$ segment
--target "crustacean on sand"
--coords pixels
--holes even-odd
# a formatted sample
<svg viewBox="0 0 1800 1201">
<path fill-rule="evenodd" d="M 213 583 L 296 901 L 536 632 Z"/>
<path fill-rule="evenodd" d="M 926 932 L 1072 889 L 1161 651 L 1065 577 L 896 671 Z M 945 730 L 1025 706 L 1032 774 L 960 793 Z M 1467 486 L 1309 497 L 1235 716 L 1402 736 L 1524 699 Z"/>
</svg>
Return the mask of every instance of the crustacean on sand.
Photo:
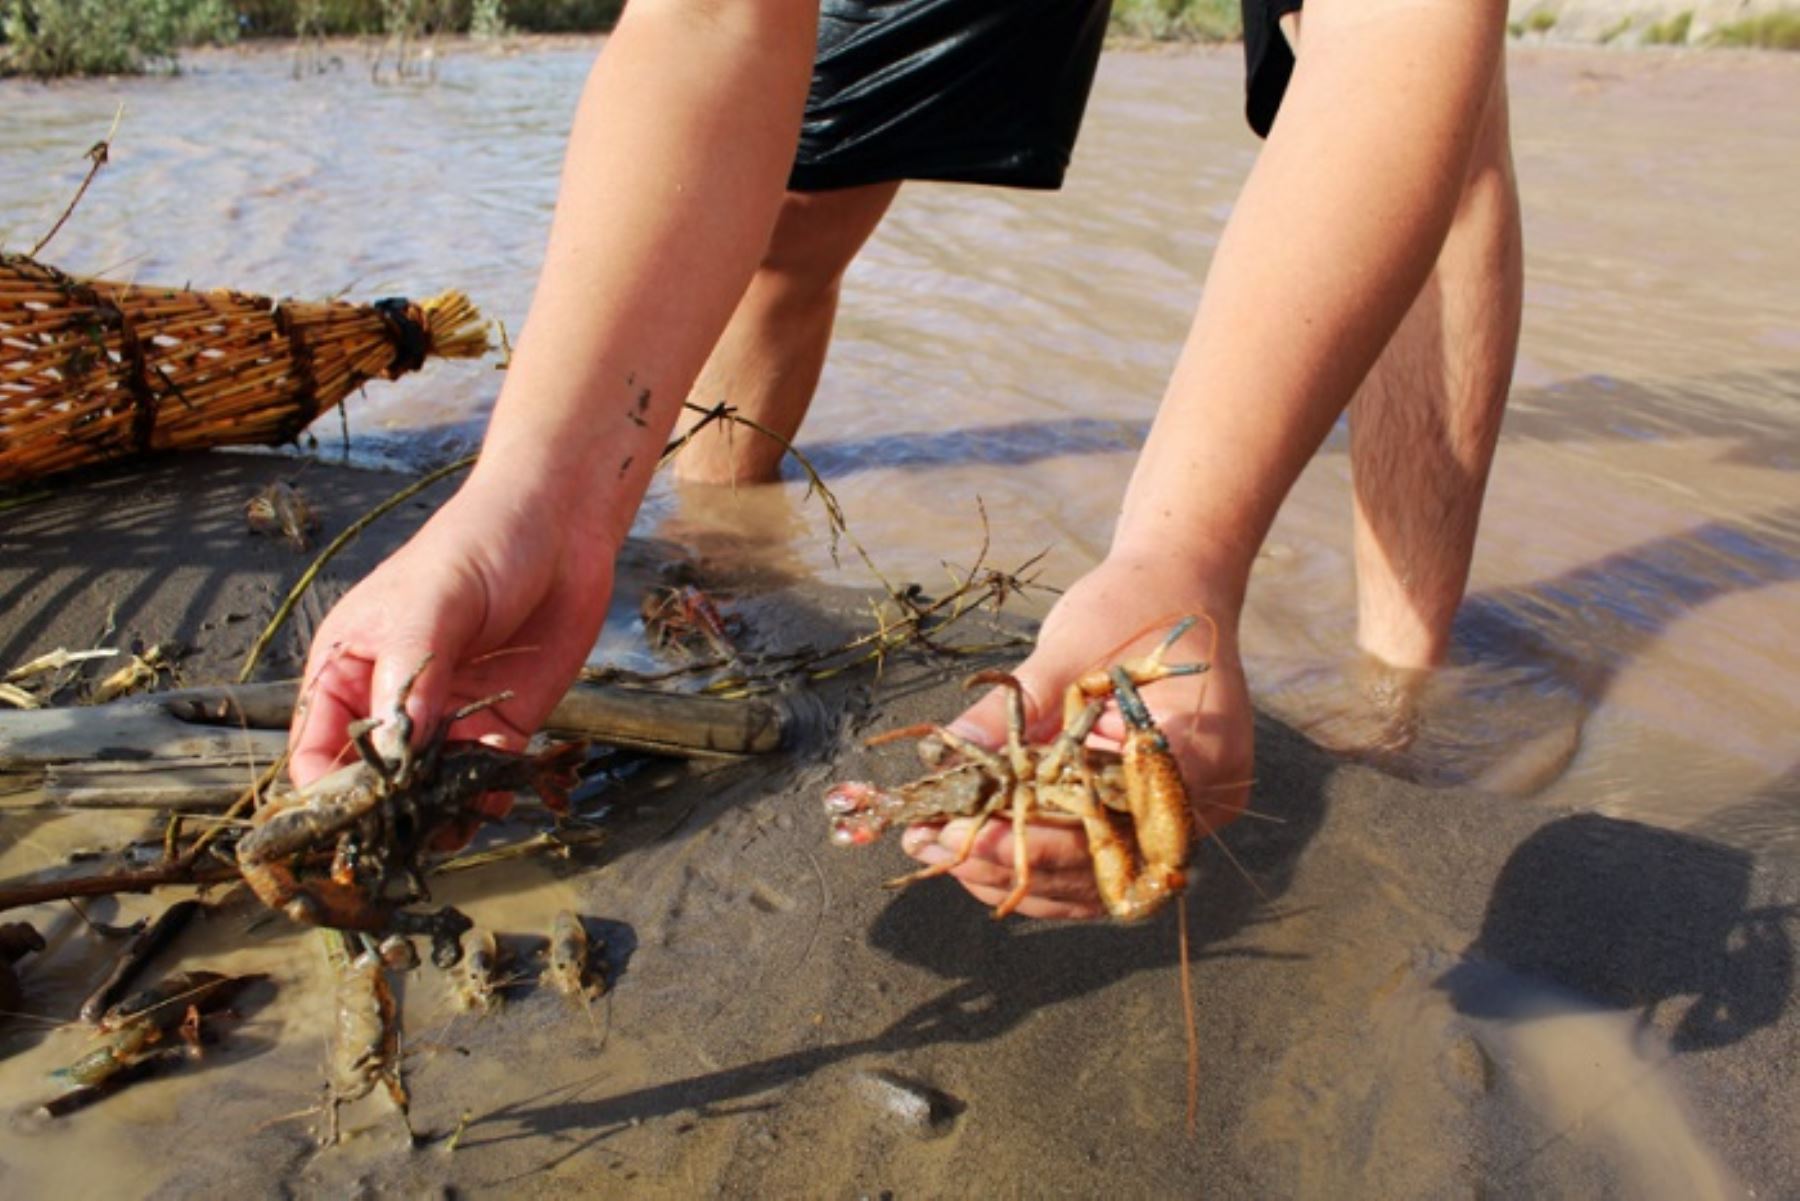
<svg viewBox="0 0 1800 1201">
<path fill-rule="evenodd" d="M 200 1053 L 204 1017 L 226 1010 L 243 990 L 268 978 L 261 974 L 233 976 L 200 970 L 175 973 L 111 1006 L 94 1024 L 98 1044 L 59 1073 L 75 1087 L 42 1105 L 44 1111 L 55 1118 L 68 1114 L 136 1080 Z"/>
<path fill-rule="evenodd" d="M 653 588 L 642 598 L 641 613 L 647 640 L 653 649 L 662 651 L 705 645 L 722 660 L 731 661 L 739 657 L 731 635 L 742 622 L 721 612 L 714 600 L 698 587 L 684 584 Z"/>
<path fill-rule="evenodd" d="M 836 843 L 866 845 L 891 826 L 954 817 L 974 818 L 966 839 L 951 860 L 893 880 L 894 887 L 950 872 L 971 854 L 982 826 L 994 816 L 1010 815 L 1015 831 L 1014 889 L 993 912 L 997 918 L 1010 914 L 1027 895 L 1030 881 L 1024 832 L 1030 821 L 1078 823 L 1086 834 L 1101 900 L 1112 917 L 1131 922 L 1151 915 L 1184 890 L 1196 823 L 1176 760 L 1136 689 L 1163 679 L 1207 671 L 1208 663 L 1167 664 L 1163 656 L 1198 620 L 1188 616 L 1147 656 L 1085 673 L 1066 691 L 1062 732 L 1047 745 L 1028 744 L 1023 689 L 1013 676 L 999 672 L 978 672 L 968 685 L 997 684 L 1009 690 L 1007 745 L 991 751 L 940 727 L 911 727 L 881 735 L 871 743 L 922 735 L 921 755 L 936 771 L 892 790 L 857 781 L 836 785 L 824 799 Z M 1118 753 L 1085 745 L 1109 703 L 1117 702 L 1128 731 Z"/>
<path fill-rule="evenodd" d="M 606 981 L 593 959 L 594 951 L 585 922 L 580 915 L 565 908 L 556 914 L 552 922 L 544 967 L 541 977 L 542 981 L 582 1007 L 590 1025 L 598 1031 L 593 1012 L 594 1001 L 606 993 Z"/>
<path fill-rule="evenodd" d="M 489 1013 L 501 1004 L 501 990 L 507 982 L 500 977 L 500 951 L 494 934 L 486 928 L 477 926 L 470 929 L 461 936 L 462 959 L 452 982 L 452 1002 L 456 1008 L 466 1012 Z"/>
<path fill-rule="evenodd" d="M 422 858 L 444 836 L 481 820 L 483 797 L 494 792 L 534 791 L 553 809 L 564 808 L 587 748 L 582 742 L 559 743 L 535 754 L 521 754 L 473 742 L 445 740 L 449 726 L 501 698 L 475 703 L 452 714 L 418 752 L 410 746 L 411 727 L 404 711 L 405 697 L 425 665 L 423 661 L 403 687 L 394 722 L 400 752 L 392 761 L 375 749 L 371 735 L 381 721 L 355 722 L 350 732 L 360 760 L 260 809 L 236 849 L 242 876 L 264 903 L 300 923 L 374 934 L 428 934 L 433 940 L 433 960 L 443 967 L 453 966 L 460 956 L 459 938 L 471 923 L 450 906 L 431 913 L 410 913 L 399 906 L 428 896 L 422 876 Z M 332 852 L 328 875 L 302 875 L 295 861 L 315 850 Z"/>
<path fill-rule="evenodd" d="M 386 966 L 378 952 L 361 935 L 329 935 L 334 943 L 327 952 L 337 974 L 334 1022 L 330 1033 L 328 1075 L 323 1111 L 326 1120 L 320 1144 L 331 1147 L 341 1139 L 339 1108 L 368 1096 L 381 1084 L 411 1138 L 409 1097 L 401 1077 L 401 1033 L 397 1003 L 386 976 Z M 358 942 L 364 944 L 359 954 L 355 948 Z"/>
</svg>

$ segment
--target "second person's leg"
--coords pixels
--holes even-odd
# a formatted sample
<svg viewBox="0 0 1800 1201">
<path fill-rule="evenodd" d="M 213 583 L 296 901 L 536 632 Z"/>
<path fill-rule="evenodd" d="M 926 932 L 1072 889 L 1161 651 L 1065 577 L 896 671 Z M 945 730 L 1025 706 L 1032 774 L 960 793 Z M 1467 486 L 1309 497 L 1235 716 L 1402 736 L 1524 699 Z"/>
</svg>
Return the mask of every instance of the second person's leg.
<svg viewBox="0 0 1800 1201">
<path fill-rule="evenodd" d="M 832 332 L 843 274 L 886 212 L 900 186 L 896 181 L 817 192 L 789 192 L 760 266 L 696 382 L 690 400 L 703 408 L 722 403 L 791 441 L 805 417 L 824 364 Z M 693 483 L 745 484 L 775 481 L 784 449 L 780 442 L 728 421 L 709 424 L 680 452 L 673 466 L 677 477 Z M 690 409 L 678 429 L 685 432 L 699 417 Z"/>
</svg>

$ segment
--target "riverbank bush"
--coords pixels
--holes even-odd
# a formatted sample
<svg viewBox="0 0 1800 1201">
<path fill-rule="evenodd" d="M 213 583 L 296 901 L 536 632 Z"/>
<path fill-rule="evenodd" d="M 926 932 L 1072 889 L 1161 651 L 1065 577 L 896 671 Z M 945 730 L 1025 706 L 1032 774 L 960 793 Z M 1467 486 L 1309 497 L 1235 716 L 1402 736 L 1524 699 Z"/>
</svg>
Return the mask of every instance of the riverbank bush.
<svg viewBox="0 0 1800 1201">
<path fill-rule="evenodd" d="M 1128 37 L 1164 41 L 1232 41 L 1242 37 L 1241 7 L 1238 0 L 1114 0 L 1111 27 L 1113 32 Z"/>
<path fill-rule="evenodd" d="M 1693 16 L 1692 11 L 1684 11 L 1666 20 L 1654 23 L 1646 30 L 1643 40 L 1646 45 L 1682 45 L 1687 42 Z"/>
<path fill-rule="evenodd" d="M 299 35 L 352 36 L 393 32 L 401 26 L 490 34 L 499 29 L 527 32 L 590 32 L 611 29 L 623 6 L 623 0 L 228 0 L 239 15 L 246 37 L 286 37 Z"/>
<path fill-rule="evenodd" d="M 47 78 L 73 74 L 120 74 L 174 67 L 180 47 L 232 40 L 238 24 L 227 0 L 0 0 L 0 74 L 24 74 Z"/>
<path fill-rule="evenodd" d="M 1709 39 L 1712 43 L 1724 46 L 1800 51 L 1800 12 L 1790 11 L 1771 13 L 1748 19 L 1716 29 Z"/>
<path fill-rule="evenodd" d="M 238 37 L 303 37 L 469 32 L 490 37 L 506 31 L 567 32 L 606 30 L 616 21 L 624 0 L 0 0 L 0 75 L 21 74 L 49 78 L 72 75 L 123 74 L 174 68 L 182 47 L 229 42 Z"/>
</svg>

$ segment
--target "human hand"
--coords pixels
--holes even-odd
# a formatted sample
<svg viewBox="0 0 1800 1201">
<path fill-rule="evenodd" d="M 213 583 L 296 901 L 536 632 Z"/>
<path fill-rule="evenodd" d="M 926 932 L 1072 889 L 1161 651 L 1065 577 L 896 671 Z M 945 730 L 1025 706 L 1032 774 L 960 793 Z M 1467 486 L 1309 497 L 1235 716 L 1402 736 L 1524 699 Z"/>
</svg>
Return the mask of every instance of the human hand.
<svg viewBox="0 0 1800 1201">
<path fill-rule="evenodd" d="M 1059 601 L 1044 622 L 1034 652 L 1014 673 L 1024 688 L 1028 739 L 1042 743 L 1061 730 L 1063 697 L 1070 684 L 1091 669 L 1147 654 L 1184 615 L 1203 619 L 1166 652 L 1167 663 L 1211 662 L 1208 673 L 1173 678 L 1143 687 L 1143 696 L 1177 760 L 1201 838 L 1235 820 L 1247 802 L 1253 754 L 1253 718 L 1236 643 L 1236 614 L 1163 564 L 1109 559 L 1078 581 Z M 1078 826 L 1031 825 L 1027 838 L 1030 891 L 1016 911 L 1026 916 L 1060 918 L 1105 917 L 1085 836 Z M 1011 823 L 991 821 L 980 831 L 970 857 L 951 872 L 972 895 L 991 907 L 1012 892 L 1014 853 Z M 968 838 L 971 819 L 911 826 L 903 837 L 902 848 L 928 866 L 949 862 Z M 965 712 L 949 728 L 981 745 L 998 748 L 1006 738 L 1005 697 L 997 688 Z M 1115 708 L 1107 712 L 1088 742 L 1117 749 L 1126 730 Z"/>
<path fill-rule="evenodd" d="M 398 712 L 405 681 L 418 672 L 403 702 L 416 739 L 423 739 L 460 706 L 506 693 L 512 695 L 455 723 L 451 735 L 522 751 L 577 673 L 600 630 L 611 592 L 614 548 L 603 538 L 583 534 L 557 513 L 542 513 L 514 496 L 474 491 L 471 484 L 450 500 L 409 542 L 351 590 L 330 612 L 313 641 L 290 733 L 290 776 L 301 787 L 345 761 L 348 724 L 371 715 L 386 718 Z"/>
</svg>

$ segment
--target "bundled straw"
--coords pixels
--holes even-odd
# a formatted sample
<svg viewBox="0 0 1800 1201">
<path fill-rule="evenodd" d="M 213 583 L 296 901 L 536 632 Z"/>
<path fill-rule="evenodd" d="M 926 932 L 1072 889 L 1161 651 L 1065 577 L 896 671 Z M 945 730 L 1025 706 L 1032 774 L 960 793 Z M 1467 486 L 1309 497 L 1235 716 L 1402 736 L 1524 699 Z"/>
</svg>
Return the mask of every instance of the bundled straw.
<svg viewBox="0 0 1800 1201">
<path fill-rule="evenodd" d="M 340 301 L 294 302 L 224 291 L 206 292 L 75 279 L 26 256 L 0 254 L 0 486 L 112 459 L 157 451 L 237 444 L 276 444 L 294 440 L 307 425 L 372 377 L 393 379 L 422 365 L 426 357 L 476 358 L 487 351 L 486 326 L 466 297 L 452 291 L 419 304 L 396 298 L 362 306 Z"/>
</svg>

